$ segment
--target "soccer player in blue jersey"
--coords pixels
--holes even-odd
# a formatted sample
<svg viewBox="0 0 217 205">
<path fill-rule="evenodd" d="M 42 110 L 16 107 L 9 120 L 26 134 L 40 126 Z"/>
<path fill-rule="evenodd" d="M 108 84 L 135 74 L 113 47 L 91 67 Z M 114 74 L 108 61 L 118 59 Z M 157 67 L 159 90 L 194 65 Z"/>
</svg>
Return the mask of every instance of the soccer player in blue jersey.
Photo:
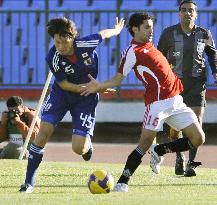
<svg viewBox="0 0 217 205">
<path fill-rule="evenodd" d="M 116 23 L 114 29 L 106 29 L 94 34 L 82 38 L 78 38 L 78 33 L 74 22 L 65 18 L 54 18 L 49 21 L 47 25 L 47 32 L 54 40 L 54 46 L 50 49 L 46 58 L 49 67 L 55 78 L 50 95 L 47 98 L 42 111 L 41 124 L 39 133 L 30 148 L 25 182 L 18 191 L 28 193 L 33 192 L 35 174 L 38 167 L 42 160 L 45 145 L 52 134 L 56 125 L 63 119 L 63 118 L 68 110 L 73 118 L 72 139 L 72 150 L 83 157 L 86 161 L 90 160 L 93 150 L 91 140 L 93 133 L 95 122 L 96 108 L 98 101 L 98 94 L 92 94 L 88 96 L 81 96 L 80 93 L 82 88 L 78 85 L 89 82 L 88 74 L 91 74 L 96 79 L 98 72 L 98 58 L 95 49 L 101 42 L 103 39 L 118 35 L 124 27 L 124 20 L 116 18 Z"/>
</svg>

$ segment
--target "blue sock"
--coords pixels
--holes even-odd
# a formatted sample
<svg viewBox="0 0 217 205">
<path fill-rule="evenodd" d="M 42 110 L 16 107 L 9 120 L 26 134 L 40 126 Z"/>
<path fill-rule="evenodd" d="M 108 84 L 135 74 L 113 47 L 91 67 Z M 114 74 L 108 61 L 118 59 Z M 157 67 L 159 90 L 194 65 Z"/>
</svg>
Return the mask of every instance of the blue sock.
<svg viewBox="0 0 217 205">
<path fill-rule="evenodd" d="M 25 183 L 29 184 L 33 186 L 34 186 L 34 180 L 37 169 L 42 160 L 44 150 L 45 149 L 34 144 L 31 144 L 29 152 L 28 163 L 27 167 Z"/>
</svg>

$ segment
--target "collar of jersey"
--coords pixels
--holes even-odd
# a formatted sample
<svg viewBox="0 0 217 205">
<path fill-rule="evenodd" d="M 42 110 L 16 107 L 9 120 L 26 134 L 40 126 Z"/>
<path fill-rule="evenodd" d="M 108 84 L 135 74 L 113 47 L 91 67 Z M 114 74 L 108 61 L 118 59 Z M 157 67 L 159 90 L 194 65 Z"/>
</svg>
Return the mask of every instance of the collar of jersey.
<svg viewBox="0 0 217 205">
<path fill-rule="evenodd" d="M 138 42 L 134 40 L 132 40 L 131 44 L 137 44 L 135 45 L 145 46 L 147 48 L 152 47 L 153 43 L 152 42 L 142 43 Z"/>
</svg>

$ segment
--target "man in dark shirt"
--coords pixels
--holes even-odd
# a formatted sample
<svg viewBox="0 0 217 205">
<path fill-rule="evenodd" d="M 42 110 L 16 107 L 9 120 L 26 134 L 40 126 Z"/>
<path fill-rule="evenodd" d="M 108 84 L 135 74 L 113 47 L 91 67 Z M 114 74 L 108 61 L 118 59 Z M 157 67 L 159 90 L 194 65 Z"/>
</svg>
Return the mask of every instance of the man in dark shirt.
<svg viewBox="0 0 217 205">
<path fill-rule="evenodd" d="M 194 24 L 197 17 L 197 7 L 196 3 L 190 0 L 185 0 L 180 3 L 179 9 L 180 23 L 167 28 L 162 33 L 158 45 L 158 49 L 166 56 L 174 72 L 182 81 L 184 88 L 182 95 L 187 106 L 191 107 L 197 116 L 202 127 L 202 120 L 206 103 L 205 99 L 206 85 L 206 72 L 207 68 L 205 64 L 205 60 L 204 55 L 207 55 L 209 64 L 211 68 L 214 79 L 217 80 L 217 52 L 210 31 Z M 175 172 L 177 175 L 196 176 L 195 167 L 199 164 L 194 162 L 197 153 L 197 149 L 191 149 L 189 152 L 189 160 L 184 174 L 185 165 L 183 153 L 177 153 Z M 170 133 L 171 139 L 180 135 L 181 134 L 171 129 Z"/>
</svg>

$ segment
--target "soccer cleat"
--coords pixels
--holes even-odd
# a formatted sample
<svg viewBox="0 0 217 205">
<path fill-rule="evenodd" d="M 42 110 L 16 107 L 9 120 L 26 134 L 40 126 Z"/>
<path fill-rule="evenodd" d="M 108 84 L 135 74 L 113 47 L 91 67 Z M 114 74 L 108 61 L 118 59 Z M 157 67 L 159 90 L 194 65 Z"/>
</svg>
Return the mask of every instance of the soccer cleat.
<svg viewBox="0 0 217 205">
<path fill-rule="evenodd" d="M 88 151 L 84 154 L 83 153 L 82 157 L 85 161 L 89 161 L 91 159 L 93 151 L 93 146 L 91 140 L 90 136 L 89 138 L 88 136 L 89 142 L 89 147 L 90 147 Z"/>
<path fill-rule="evenodd" d="M 185 157 L 184 153 L 180 153 L 179 156 L 177 153 L 176 157 L 175 170 L 175 174 L 178 175 L 184 175 L 185 171 Z"/>
<path fill-rule="evenodd" d="M 128 192 L 128 185 L 124 183 L 117 183 L 114 187 L 113 191 L 116 192 Z"/>
<path fill-rule="evenodd" d="M 196 176 L 196 173 L 195 168 L 203 164 L 200 162 L 188 161 L 185 172 L 184 176 L 187 177 L 191 177 Z"/>
<path fill-rule="evenodd" d="M 29 184 L 25 184 L 27 183 L 23 184 L 22 184 L 20 188 L 19 192 L 24 193 L 32 193 L 34 191 L 33 187 Z"/>
<path fill-rule="evenodd" d="M 160 172 L 160 165 L 163 161 L 164 157 L 163 156 L 159 156 L 155 151 L 154 149 L 157 145 L 156 144 L 152 144 L 150 148 L 149 149 L 148 153 L 151 155 L 150 166 L 152 169 L 152 170 L 155 174 L 159 174 Z"/>
<path fill-rule="evenodd" d="M 92 144 L 88 151 L 84 154 L 83 153 L 82 157 L 85 161 L 89 161 L 91 158 L 92 157 L 93 149 Z"/>
</svg>

